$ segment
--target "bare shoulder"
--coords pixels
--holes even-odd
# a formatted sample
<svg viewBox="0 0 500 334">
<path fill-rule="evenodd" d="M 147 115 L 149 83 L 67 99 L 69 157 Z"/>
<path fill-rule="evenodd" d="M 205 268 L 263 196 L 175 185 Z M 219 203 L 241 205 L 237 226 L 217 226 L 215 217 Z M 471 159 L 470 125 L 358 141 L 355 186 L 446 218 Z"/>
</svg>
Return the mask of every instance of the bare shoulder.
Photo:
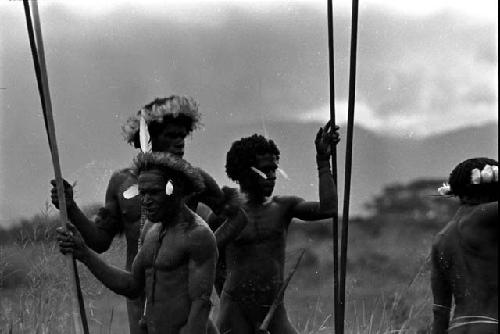
<svg viewBox="0 0 500 334">
<path fill-rule="evenodd" d="M 451 235 L 453 234 L 453 230 L 455 230 L 458 223 L 456 219 L 452 219 L 446 226 L 435 235 L 433 240 L 432 247 L 433 251 L 443 251 L 447 248 L 447 244 L 454 240 L 451 240 L 457 236 Z"/>
<path fill-rule="evenodd" d="M 470 246 L 476 249 L 481 249 L 487 247 L 491 242 L 496 243 L 498 240 L 498 202 L 490 202 L 488 203 L 480 204 L 474 207 L 471 211 L 460 223 L 460 233 L 463 240 Z"/>
<path fill-rule="evenodd" d="M 204 186 L 205 184 L 205 189 L 203 192 L 202 198 L 200 199 L 203 203 L 204 202 L 204 198 L 208 197 L 212 197 L 215 198 L 211 201 L 216 201 L 222 200 L 223 194 L 219 186 L 215 180 L 212 176 L 202 169 L 198 167 L 196 167 L 196 169 L 201 176 L 203 180 Z M 207 204 L 211 204 L 209 199 Z"/>
<path fill-rule="evenodd" d="M 481 224 L 496 223 L 498 220 L 498 202 L 488 202 L 490 203 L 479 204 L 474 211 L 472 217 L 471 217 L 474 222 Z"/>
<path fill-rule="evenodd" d="M 191 246 L 198 247 L 202 246 L 209 247 L 211 246 L 211 244 L 215 245 L 215 237 L 212 231 L 207 223 L 200 217 L 195 213 L 191 212 L 191 216 L 190 219 L 194 219 L 186 231 L 189 242 Z"/>
<path fill-rule="evenodd" d="M 108 189 L 113 191 L 118 191 L 119 188 L 126 179 L 134 175 L 132 169 L 130 168 L 125 168 L 118 170 L 114 171 L 111 177 L 108 185 Z"/>
<path fill-rule="evenodd" d="M 275 196 L 272 198 L 272 202 L 276 204 L 280 207 L 285 209 L 287 211 L 294 208 L 296 205 L 306 201 L 302 198 L 297 196 Z"/>
<path fill-rule="evenodd" d="M 277 195 L 272 198 L 272 201 L 280 206 L 283 206 L 288 208 L 293 207 L 296 205 L 306 201 L 302 198 L 297 196 L 285 196 Z"/>
</svg>

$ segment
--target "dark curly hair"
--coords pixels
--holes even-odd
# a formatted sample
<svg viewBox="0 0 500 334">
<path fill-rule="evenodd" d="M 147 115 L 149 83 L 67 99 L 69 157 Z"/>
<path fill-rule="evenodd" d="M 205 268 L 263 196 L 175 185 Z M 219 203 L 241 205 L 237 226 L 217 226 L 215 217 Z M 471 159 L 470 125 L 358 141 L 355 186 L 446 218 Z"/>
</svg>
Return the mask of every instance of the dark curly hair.
<svg viewBox="0 0 500 334">
<path fill-rule="evenodd" d="M 467 196 L 476 197 L 484 195 L 498 196 L 498 183 L 494 182 L 485 184 L 471 184 L 471 176 L 472 170 L 476 168 L 482 170 L 485 165 L 498 166 L 498 162 L 496 160 L 484 157 L 479 157 L 465 160 L 456 166 L 451 173 L 449 177 L 448 182 L 451 188 L 451 195 L 462 197 Z"/>
<path fill-rule="evenodd" d="M 251 136 L 243 138 L 234 142 L 227 154 L 226 159 L 226 173 L 228 177 L 234 181 L 239 181 L 243 173 L 256 164 L 256 156 L 269 153 L 275 155 L 278 161 L 280 156 L 280 152 L 274 141 L 267 139 L 261 135 L 255 134 Z"/>
</svg>

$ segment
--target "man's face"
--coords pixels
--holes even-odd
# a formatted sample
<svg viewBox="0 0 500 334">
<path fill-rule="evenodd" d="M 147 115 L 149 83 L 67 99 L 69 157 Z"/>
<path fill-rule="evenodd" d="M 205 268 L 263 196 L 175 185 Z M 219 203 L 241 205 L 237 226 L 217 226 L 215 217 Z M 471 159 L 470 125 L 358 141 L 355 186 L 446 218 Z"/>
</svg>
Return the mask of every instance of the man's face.
<svg viewBox="0 0 500 334">
<path fill-rule="evenodd" d="M 187 129 L 184 125 L 172 123 L 167 123 L 162 126 L 160 131 L 152 138 L 152 147 L 153 151 L 158 152 L 166 152 L 171 153 L 182 158 L 184 154 L 185 139 L 188 133 Z"/>
<path fill-rule="evenodd" d="M 262 173 L 252 170 L 251 170 L 249 179 L 244 182 L 246 189 L 256 195 L 267 197 L 271 196 L 274 190 L 276 179 L 276 172 L 278 165 L 278 161 L 275 155 L 269 153 L 265 154 L 256 156 L 256 162 L 254 168 L 255 168 Z M 265 174 L 265 179 L 263 174 Z"/>
<path fill-rule="evenodd" d="M 139 187 L 139 193 L 141 201 L 141 206 L 149 220 L 153 222 L 165 222 L 176 215 L 179 211 L 181 207 L 182 194 L 184 190 L 182 184 L 163 172 L 158 170 L 147 171 L 141 172 L 138 179 Z M 173 191 L 169 196 L 166 192 L 166 184 L 170 181 L 173 186 Z"/>
</svg>

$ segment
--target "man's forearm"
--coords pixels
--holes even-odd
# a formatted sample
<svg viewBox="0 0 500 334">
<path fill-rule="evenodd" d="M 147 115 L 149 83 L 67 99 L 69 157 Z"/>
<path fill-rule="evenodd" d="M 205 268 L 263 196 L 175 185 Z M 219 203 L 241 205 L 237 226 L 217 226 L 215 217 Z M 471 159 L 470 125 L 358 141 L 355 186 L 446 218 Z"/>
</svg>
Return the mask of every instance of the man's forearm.
<svg viewBox="0 0 500 334">
<path fill-rule="evenodd" d="M 334 181 L 330 166 L 329 156 L 317 156 L 316 158 L 318 171 L 319 185 L 320 212 L 330 215 L 333 215 L 337 209 L 337 192 L 336 185 Z"/>
<path fill-rule="evenodd" d="M 97 252 L 101 253 L 107 250 L 110 244 L 109 240 L 110 238 L 109 234 L 105 231 L 97 227 L 95 223 L 86 217 L 84 213 L 80 209 L 75 202 L 68 206 L 68 217 L 71 222 L 79 231 L 84 239 L 86 244 L 92 249 Z"/>
<path fill-rule="evenodd" d="M 225 222 L 215 231 L 215 235 L 218 248 L 225 247 L 226 244 L 230 242 L 239 235 L 239 233 L 243 230 L 247 223 L 247 219 L 244 212 L 241 208 L 236 215 L 227 218 Z"/>
<path fill-rule="evenodd" d="M 98 279 L 108 288 L 118 294 L 133 298 L 138 297 L 143 290 L 135 280 L 132 273 L 118 268 L 108 264 L 101 259 L 94 251 L 88 248 L 84 256 L 80 259 L 82 263 L 84 263 L 94 275 Z"/>
<path fill-rule="evenodd" d="M 199 299 L 192 301 L 190 312 L 188 317 L 188 321 L 186 325 L 186 333 L 193 334 L 206 334 L 207 324 L 210 311 L 211 304 L 208 296 L 205 298 Z"/>
</svg>

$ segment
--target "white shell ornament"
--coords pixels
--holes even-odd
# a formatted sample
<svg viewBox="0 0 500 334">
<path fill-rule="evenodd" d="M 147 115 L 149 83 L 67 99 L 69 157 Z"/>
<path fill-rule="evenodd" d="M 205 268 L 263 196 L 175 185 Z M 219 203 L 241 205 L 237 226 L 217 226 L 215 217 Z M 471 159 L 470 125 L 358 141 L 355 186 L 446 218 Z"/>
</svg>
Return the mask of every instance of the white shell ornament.
<svg viewBox="0 0 500 334">
<path fill-rule="evenodd" d="M 130 199 L 138 195 L 139 193 L 138 188 L 138 184 L 135 184 L 131 186 L 126 190 L 122 194 L 125 199 Z"/>
<path fill-rule="evenodd" d="M 471 183 L 474 184 L 480 184 L 481 182 L 481 173 L 479 169 L 476 168 L 472 170 L 471 175 Z"/>
<path fill-rule="evenodd" d="M 267 175 L 263 172 L 256 168 L 257 167 L 251 166 L 253 167 L 250 167 L 253 171 L 263 178 L 266 179 L 267 179 Z"/>
<path fill-rule="evenodd" d="M 485 165 L 482 171 L 481 172 L 481 178 L 484 184 L 485 183 L 490 183 L 494 181 L 494 173 L 492 167 L 489 165 Z"/>
<path fill-rule="evenodd" d="M 450 194 L 451 192 L 451 188 L 449 184 L 447 183 L 443 183 L 443 185 L 439 188 L 438 189 L 438 193 L 441 195 L 445 196 Z"/>
<path fill-rule="evenodd" d="M 174 188 L 173 184 L 171 180 L 169 180 L 166 185 L 165 190 L 166 195 L 169 196 L 173 194 Z"/>
<path fill-rule="evenodd" d="M 493 180 L 494 182 L 498 182 L 498 166 L 492 166 L 493 176 Z"/>
</svg>

